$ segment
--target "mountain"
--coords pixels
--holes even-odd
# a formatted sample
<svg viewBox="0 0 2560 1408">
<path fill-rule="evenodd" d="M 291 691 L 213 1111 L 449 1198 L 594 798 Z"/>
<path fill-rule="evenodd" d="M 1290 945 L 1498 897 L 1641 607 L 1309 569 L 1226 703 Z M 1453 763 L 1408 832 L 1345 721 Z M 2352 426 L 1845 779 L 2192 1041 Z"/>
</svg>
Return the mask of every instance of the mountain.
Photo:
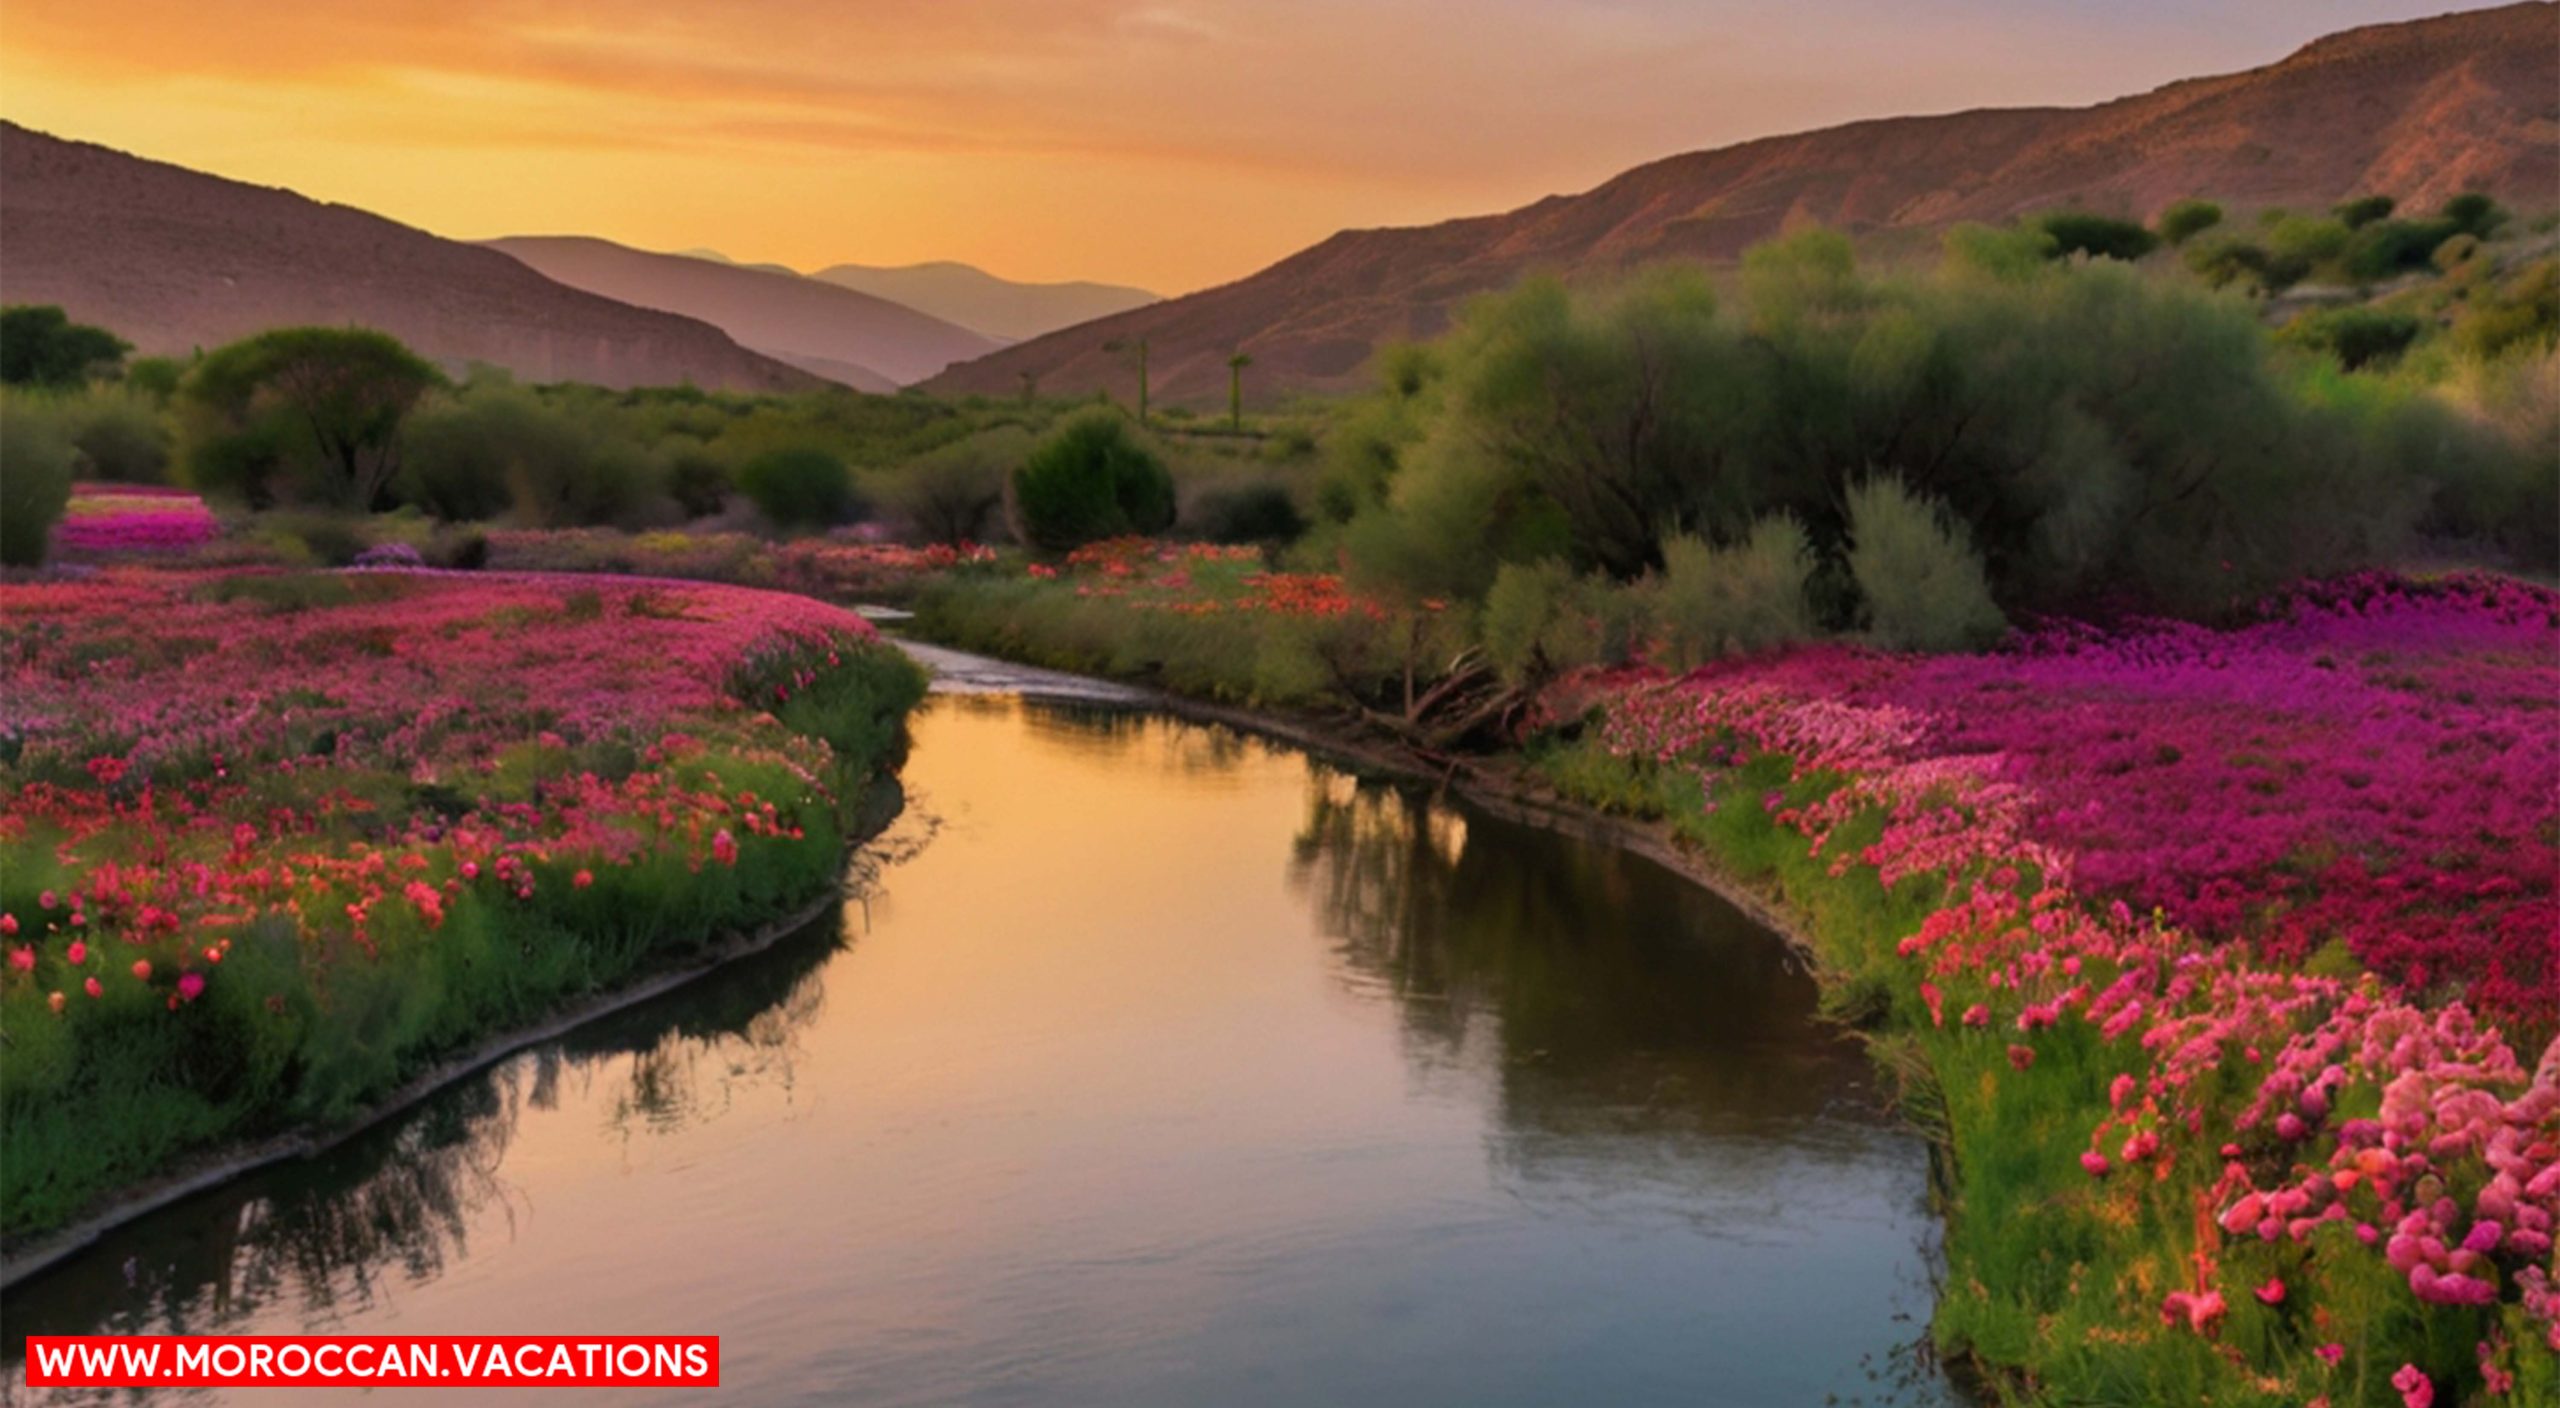
<svg viewBox="0 0 2560 1408">
<path fill-rule="evenodd" d="M 1415 228 L 1345 231 L 1243 280 L 1033 340 L 949 371 L 926 385 L 936 392 L 1006 394 L 1030 374 L 1045 393 L 1128 392 L 1132 372 L 1103 342 L 1147 338 L 1156 397 L 1195 404 L 1224 401 L 1231 354 L 1252 354 L 1247 393 L 1265 401 L 1285 391 L 1357 387 L 1370 354 L 1381 342 L 1438 334 L 1463 300 L 1536 271 L 1600 272 L 1668 258 L 1728 261 L 1749 245 L 1812 222 L 1856 232 L 1936 229 L 1962 220 L 1999 220 L 2064 205 L 2148 217 L 2178 198 L 2204 194 L 2246 210 L 2279 205 L 2318 209 L 2359 194 L 2388 193 L 2416 209 L 2477 188 L 2538 211 L 2560 199 L 2560 5 L 2533 3 L 2339 32 L 2264 68 L 2183 82 L 2093 107 L 1994 110 L 1872 121 L 1667 158 L 1629 171 L 1582 195 L 1552 196 L 1511 212 Z"/>
<path fill-rule="evenodd" d="M 1007 280 L 965 263 L 939 261 L 898 267 L 879 267 L 848 263 L 819 270 L 808 277 L 899 302 L 1007 342 L 1022 340 L 1159 301 L 1158 296 L 1144 289 L 1089 282 L 1026 283 Z"/>
<path fill-rule="evenodd" d="M 652 253 L 589 237 L 509 237 L 486 242 L 553 280 L 634 305 L 684 314 L 716 325 L 745 346 L 785 360 L 809 359 L 868 372 L 896 386 L 910 383 L 997 348 L 997 340 L 890 300 L 798 275 L 679 254 Z"/>
<path fill-rule="evenodd" d="M 622 304 L 555 283 L 496 251 L 441 238 L 353 208 L 316 202 L 289 191 L 237 182 L 0 122 L 0 290 L 10 303 L 60 304 L 73 319 L 108 327 L 147 354 L 184 354 L 277 326 L 354 323 L 390 333 L 451 370 L 476 362 L 501 366 L 531 381 L 578 380 L 615 387 L 690 382 L 708 388 L 788 391 L 820 384 L 805 372 L 748 351 L 707 323 Z"/>
</svg>

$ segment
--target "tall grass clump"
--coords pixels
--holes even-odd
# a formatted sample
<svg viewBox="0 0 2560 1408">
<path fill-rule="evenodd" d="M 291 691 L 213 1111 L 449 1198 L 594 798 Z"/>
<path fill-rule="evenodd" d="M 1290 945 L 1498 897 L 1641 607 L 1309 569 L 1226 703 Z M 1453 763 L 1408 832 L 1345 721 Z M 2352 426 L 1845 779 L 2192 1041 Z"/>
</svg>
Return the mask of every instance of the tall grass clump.
<svg viewBox="0 0 2560 1408">
<path fill-rule="evenodd" d="M 1965 530 L 1940 507 L 1910 492 L 1898 478 L 1878 477 L 1861 482 L 1849 491 L 1847 564 L 1865 604 L 1869 636 L 1889 649 L 1932 651 L 1970 650 L 1995 640 L 2005 624 Z"/>
<path fill-rule="evenodd" d="M 1809 536 L 1792 517 L 1782 514 L 1761 519 L 1742 542 L 1720 548 L 1693 534 L 1674 534 L 1663 542 L 1664 565 L 1655 599 L 1665 663 L 1683 669 L 1723 655 L 1751 653 L 1815 637 L 1818 633 L 1807 593 L 1818 562 Z"/>
<path fill-rule="evenodd" d="M 23 567 L 40 566 L 46 557 L 52 530 L 67 508 L 78 452 L 57 416 L 20 393 L 0 398 L 0 565 Z"/>
</svg>

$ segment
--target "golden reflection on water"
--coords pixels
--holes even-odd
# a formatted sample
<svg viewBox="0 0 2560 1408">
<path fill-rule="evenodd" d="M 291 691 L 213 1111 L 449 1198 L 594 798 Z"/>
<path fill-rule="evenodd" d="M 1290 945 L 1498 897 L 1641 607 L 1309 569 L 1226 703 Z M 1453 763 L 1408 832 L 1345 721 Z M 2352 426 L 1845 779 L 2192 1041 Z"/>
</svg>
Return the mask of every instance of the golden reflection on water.
<svg viewBox="0 0 2560 1408">
<path fill-rule="evenodd" d="M 720 1333 L 728 1403 L 1692 1402 L 1712 1382 L 1748 1401 L 1808 1401 L 1856 1387 L 1927 1306 L 1919 1146 L 1878 1118 L 1862 1057 L 1810 1019 L 1813 989 L 1771 936 L 1650 864 L 1361 781 L 1245 735 L 1127 713 L 943 696 L 918 720 L 903 817 L 874 886 L 829 925 L 664 1000 L 517 1057 L 331 1158 L 250 1179 L 139 1224 L 6 1300 L 11 1335 L 89 1330 Z"/>
</svg>

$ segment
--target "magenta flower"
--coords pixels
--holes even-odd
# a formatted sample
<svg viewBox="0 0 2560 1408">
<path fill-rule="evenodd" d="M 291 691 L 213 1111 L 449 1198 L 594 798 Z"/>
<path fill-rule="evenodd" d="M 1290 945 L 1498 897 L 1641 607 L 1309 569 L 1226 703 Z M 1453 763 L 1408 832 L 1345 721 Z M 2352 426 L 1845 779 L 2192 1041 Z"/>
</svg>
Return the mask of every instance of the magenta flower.
<svg viewBox="0 0 2560 1408">
<path fill-rule="evenodd" d="M 2405 1408 L 2432 1408 L 2435 1396 L 2433 1386 L 2427 1376 L 2414 1365 L 2405 1363 L 2391 1378 L 2392 1387 L 2400 1392 Z"/>
</svg>

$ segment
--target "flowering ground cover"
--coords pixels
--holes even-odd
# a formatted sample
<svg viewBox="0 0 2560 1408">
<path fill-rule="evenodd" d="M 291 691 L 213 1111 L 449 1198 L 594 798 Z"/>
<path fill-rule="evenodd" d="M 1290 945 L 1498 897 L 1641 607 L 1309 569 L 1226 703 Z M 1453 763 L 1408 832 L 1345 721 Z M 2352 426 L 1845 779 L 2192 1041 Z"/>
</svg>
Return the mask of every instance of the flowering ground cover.
<svg viewBox="0 0 2560 1408">
<path fill-rule="evenodd" d="M 182 552 L 212 539 L 220 529 L 218 521 L 197 495 L 185 490 L 153 485 L 83 483 L 75 485 L 64 515 L 53 531 L 54 554 L 70 560 L 87 561 Z"/>
<path fill-rule="evenodd" d="M 860 789 L 889 759 L 921 678 L 851 613 L 799 597 L 696 583 L 407 572 L 225 573 L 125 568 L 77 578 L 0 584 L 0 955 L 0 1022 L 9 1056 L 0 1066 L 0 1229 L 14 1236 L 54 1223 L 194 1148 L 357 1110 L 428 1061 L 714 939 L 798 908 L 833 886 Z"/>
<path fill-rule="evenodd" d="M 995 550 L 981 545 L 907 545 L 839 537 L 798 539 L 778 543 L 749 533 L 665 531 L 633 534 L 607 529 L 498 529 L 487 532 L 490 567 L 508 570 L 628 574 L 693 579 L 789 590 L 843 602 L 902 599 L 921 583 L 955 567 L 994 562 Z"/>
<path fill-rule="evenodd" d="M 1907 1075 L 1914 1113 L 1944 1127 L 1952 1209 L 1939 1339 L 2064 1401 L 2381 1404 L 2560 1401 L 2560 1039 L 2560 829 L 2560 595 L 2499 580 L 2363 578 L 2291 595 L 2249 628 L 2050 629 L 1992 655 L 1917 658 L 1831 648 L 1722 664 L 1676 679 L 1628 672 L 1571 679 L 1548 695 L 1549 718 L 1597 725 L 1545 754 L 1546 771 L 1569 793 L 1664 816 L 1730 866 L 1773 878 L 1801 913 L 1847 1011 L 1879 1021 L 1878 1052 Z"/>
<path fill-rule="evenodd" d="M 1123 538 L 1086 545 L 1054 564 L 1037 561 L 968 565 L 928 581 L 914 599 L 919 632 L 946 643 L 1064 669 L 1156 682 L 1179 692 L 1256 705 L 1339 706 L 1343 696 L 1383 692 L 1417 652 L 1445 660 L 1458 650 L 1460 623 L 1437 602 L 1410 609 L 1360 596 L 1336 573 L 1275 571 L 1258 548 Z"/>
</svg>

